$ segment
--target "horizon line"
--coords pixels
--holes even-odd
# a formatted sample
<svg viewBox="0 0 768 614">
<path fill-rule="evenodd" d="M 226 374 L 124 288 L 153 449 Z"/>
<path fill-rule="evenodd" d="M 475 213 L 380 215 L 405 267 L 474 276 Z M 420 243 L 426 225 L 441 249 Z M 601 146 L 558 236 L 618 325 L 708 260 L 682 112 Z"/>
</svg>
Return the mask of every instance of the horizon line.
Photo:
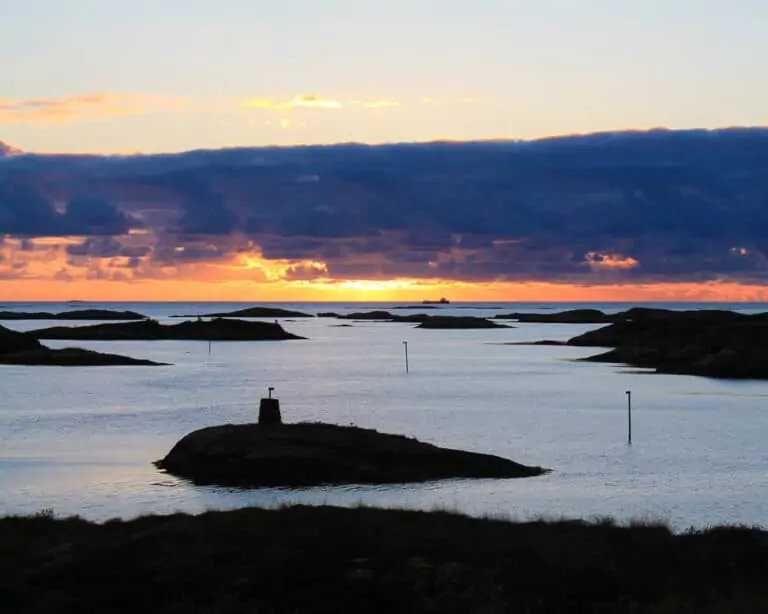
<svg viewBox="0 0 768 614">
<path fill-rule="evenodd" d="M 507 136 L 464 139 L 445 137 L 424 140 L 402 141 L 340 141 L 317 143 L 233 145 L 222 145 L 218 147 L 204 147 L 189 149 L 158 151 L 144 151 L 140 150 L 120 151 L 71 152 L 64 151 L 52 152 L 37 152 L 20 148 L 0 139 L 0 146 L 5 145 L 8 149 L 5 155 L 0 155 L 0 159 L 28 156 L 79 156 L 112 157 L 169 156 L 182 154 L 239 150 L 284 149 L 297 149 L 347 147 L 373 148 L 378 147 L 418 145 L 465 144 L 533 144 L 546 141 L 573 139 L 596 136 L 648 135 L 658 133 L 716 133 L 740 131 L 768 132 L 768 124 L 748 124 L 746 125 L 730 125 L 715 127 L 672 128 L 664 126 L 644 128 L 614 128 L 583 132 L 557 133 L 529 138 Z"/>
</svg>

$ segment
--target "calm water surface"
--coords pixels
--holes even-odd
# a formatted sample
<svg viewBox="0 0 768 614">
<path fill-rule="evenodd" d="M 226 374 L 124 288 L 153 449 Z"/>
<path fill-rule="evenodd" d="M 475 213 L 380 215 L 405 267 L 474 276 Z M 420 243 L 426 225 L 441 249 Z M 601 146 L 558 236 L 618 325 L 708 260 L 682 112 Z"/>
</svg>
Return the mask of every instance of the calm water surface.
<svg viewBox="0 0 768 614">
<path fill-rule="evenodd" d="M 50 342 L 53 347 L 72 345 L 173 363 L 170 367 L 59 368 L 55 367 L 0 367 L 0 514 L 32 513 L 48 507 L 61 515 L 79 515 L 96 520 L 152 513 L 189 512 L 291 502 L 457 509 L 466 513 L 584 517 L 600 515 L 662 519 L 679 528 L 725 523 L 768 524 L 768 382 L 726 382 L 694 377 L 654 375 L 616 366 L 573 361 L 596 352 L 591 348 L 503 345 L 514 341 L 569 338 L 595 326 L 526 323 L 510 329 L 455 331 L 420 330 L 406 324 L 356 322 L 345 328 L 335 319 L 315 318 L 281 322 L 290 331 L 308 337 L 309 341 L 213 343 L 210 355 L 205 342 Z M 196 487 L 156 471 L 151 462 L 161 457 L 187 432 L 210 424 L 253 422 L 266 386 L 275 386 L 286 421 L 318 420 L 357 425 L 409 435 L 441 445 L 495 454 L 555 470 L 544 477 L 519 480 L 456 480 L 417 485 L 240 491 L 213 487 Z M 195 314 L 243 307 L 231 304 L 88 304 L 75 306 L 133 309 L 164 321 L 175 313 Z M 501 312 L 572 308 L 563 304 L 451 304 L 439 313 L 489 316 Z M 310 313 L 388 308 L 393 305 L 307 304 L 292 306 Z M 633 446 L 627 447 L 625 390 L 633 390 Z M 63 310 L 76 307 L 63 304 L 11 304 L 17 310 Z M 35 321 L 2 323 L 22 331 L 51 324 Z M 411 372 L 405 375 L 402 341 L 408 341 Z M 749 312 L 768 310 L 766 305 L 722 306 Z M 616 311 L 624 305 L 589 305 Z"/>
</svg>

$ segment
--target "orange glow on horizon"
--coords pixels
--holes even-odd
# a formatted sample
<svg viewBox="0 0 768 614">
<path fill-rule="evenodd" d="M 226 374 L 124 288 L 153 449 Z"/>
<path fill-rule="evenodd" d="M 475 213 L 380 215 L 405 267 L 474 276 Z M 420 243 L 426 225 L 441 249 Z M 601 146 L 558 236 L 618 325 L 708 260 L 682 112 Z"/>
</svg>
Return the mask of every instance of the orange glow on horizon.
<svg viewBox="0 0 768 614">
<path fill-rule="evenodd" d="M 0 301 L 171 301 L 293 302 L 350 301 L 414 302 L 445 297 L 454 302 L 647 302 L 666 301 L 689 302 L 768 302 L 768 287 L 727 282 L 691 283 L 671 283 L 640 285 L 602 285 L 588 286 L 539 282 L 469 283 L 440 280 L 391 280 L 387 281 L 361 280 L 264 281 L 260 282 L 228 281 L 149 280 L 136 282 L 118 282 L 98 279 L 37 281 L 38 280 L 3 280 L 0 286 Z"/>
</svg>

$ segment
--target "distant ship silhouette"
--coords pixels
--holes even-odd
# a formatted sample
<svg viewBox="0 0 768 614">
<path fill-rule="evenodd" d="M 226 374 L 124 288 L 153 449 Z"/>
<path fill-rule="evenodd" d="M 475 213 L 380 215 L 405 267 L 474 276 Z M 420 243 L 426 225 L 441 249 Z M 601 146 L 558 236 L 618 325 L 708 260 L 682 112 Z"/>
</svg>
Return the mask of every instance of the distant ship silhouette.
<svg viewBox="0 0 768 614">
<path fill-rule="evenodd" d="M 422 304 L 449 304 L 450 302 L 449 300 L 443 297 L 444 298 L 442 298 L 438 300 L 424 300 L 423 299 Z"/>
</svg>

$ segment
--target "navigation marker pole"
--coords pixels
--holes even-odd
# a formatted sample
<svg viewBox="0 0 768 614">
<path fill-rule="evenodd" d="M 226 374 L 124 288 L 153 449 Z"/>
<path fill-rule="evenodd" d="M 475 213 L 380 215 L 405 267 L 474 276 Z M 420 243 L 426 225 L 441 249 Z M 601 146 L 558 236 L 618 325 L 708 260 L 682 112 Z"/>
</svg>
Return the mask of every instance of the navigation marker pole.
<svg viewBox="0 0 768 614">
<path fill-rule="evenodd" d="M 632 445 L 632 426 L 631 403 L 631 390 L 626 390 L 627 400 L 628 422 L 628 442 L 627 440 L 628 445 Z"/>
<path fill-rule="evenodd" d="M 409 369 L 408 348 L 408 343 L 407 341 L 403 341 L 403 343 L 405 351 L 405 359 L 406 373 L 409 373 Z"/>
</svg>

